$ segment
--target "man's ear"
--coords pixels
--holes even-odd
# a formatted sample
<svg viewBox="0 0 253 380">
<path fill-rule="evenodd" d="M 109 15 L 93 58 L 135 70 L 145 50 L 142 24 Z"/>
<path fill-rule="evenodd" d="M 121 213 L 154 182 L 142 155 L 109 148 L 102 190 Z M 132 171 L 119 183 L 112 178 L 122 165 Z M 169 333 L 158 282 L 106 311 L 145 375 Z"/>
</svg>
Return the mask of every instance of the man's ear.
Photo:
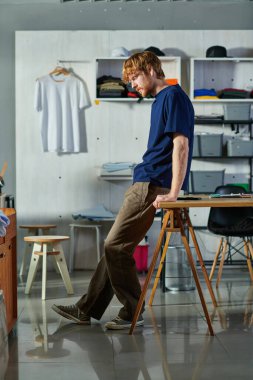
<svg viewBox="0 0 253 380">
<path fill-rule="evenodd" d="M 156 73 L 151 65 L 148 66 L 148 71 L 151 77 L 155 77 L 156 75 Z"/>
</svg>

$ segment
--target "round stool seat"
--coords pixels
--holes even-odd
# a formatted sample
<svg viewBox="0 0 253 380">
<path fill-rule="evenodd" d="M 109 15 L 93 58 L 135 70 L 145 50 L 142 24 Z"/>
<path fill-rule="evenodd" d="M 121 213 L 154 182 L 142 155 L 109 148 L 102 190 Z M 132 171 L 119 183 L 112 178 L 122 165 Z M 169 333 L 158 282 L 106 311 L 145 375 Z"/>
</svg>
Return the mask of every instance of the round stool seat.
<svg viewBox="0 0 253 380">
<path fill-rule="evenodd" d="M 46 290 L 47 268 L 47 259 L 49 255 L 52 259 L 55 265 L 61 276 L 68 294 L 73 294 L 73 289 L 69 275 L 64 253 L 63 248 L 61 243 L 66 240 L 70 239 L 69 236 L 49 235 L 39 235 L 33 236 L 29 235 L 24 237 L 24 241 L 33 244 L 32 254 L 28 274 L 27 281 L 25 289 L 25 294 L 29 294 L 34 281 L 35 276 L 37 272 L 39 262 L 42 261 L 42 299 L 46 299 Z"/>
<path fill-rule="evenodd" d="M 55 243 L 70 239 L 69 238 L 69 236 L 48 235 L 47 235 L 43 235 L 39 236 L 26 236 L 24 237 L 24 241 L 38 243 Z"/>
<path fill-rule="evenodd" d="M 32 225 L 20 225 L 19 228 L 27 229 L 32 230 L 32 229 L 36 230 L 40 229 L 43 230 L 47 229 L 56 228 L 56 225 L 52 224 L 38 224 L 34 225 L 34 224 Z"/>
<path fill-rule="evenodd" d="M 58 227 L 54 224 L 28 224 L 24 225 L 20 225 L 19 228 L 23 229 L 27 229 L 27 233 L 29 236 L 34 235 L 39 236 L 40 234 L 44 235 L 48 235 L 50 233 L 49 230 Z M 27 255 L 28 255 L 30 250 L 31 242 L 28 241 L 28 244 L 25 245 L 25 247 L 21 264 L 20 269 L 20 276 L 22 276 L 25 274 L 26 268 Z"/>
</svg>

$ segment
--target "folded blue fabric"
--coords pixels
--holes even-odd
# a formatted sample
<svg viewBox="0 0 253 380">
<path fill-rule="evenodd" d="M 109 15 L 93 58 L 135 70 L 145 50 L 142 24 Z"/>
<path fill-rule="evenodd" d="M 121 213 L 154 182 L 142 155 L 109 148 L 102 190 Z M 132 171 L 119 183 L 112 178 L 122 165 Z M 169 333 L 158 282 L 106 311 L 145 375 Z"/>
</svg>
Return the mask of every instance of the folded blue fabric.
<svg viewBox="0 0 253 380">
<path fill-rule="evenodd" d="M 134 163 L 130 162 L 111 162 L 107 163 L 104 163 L 102 166 L 102 168 L 109 172 L 112 172 L 132 168 L 136 165 Z"/>
<path fill-rule="evenodd" d="M 6 228 L 10 223 L 10 221 L 8 217 L 0 210 L 0 237 L 2 237 L 6 235 Z"/>
<path fill-rule="evenodd" d="M 217 96 L 217 94 L 215 90 L 213 89 L 207 89 L 204 88 L 200 89 L 195 89 L 194 92 L 194 97 L 201 96 Z"/>
</svg>

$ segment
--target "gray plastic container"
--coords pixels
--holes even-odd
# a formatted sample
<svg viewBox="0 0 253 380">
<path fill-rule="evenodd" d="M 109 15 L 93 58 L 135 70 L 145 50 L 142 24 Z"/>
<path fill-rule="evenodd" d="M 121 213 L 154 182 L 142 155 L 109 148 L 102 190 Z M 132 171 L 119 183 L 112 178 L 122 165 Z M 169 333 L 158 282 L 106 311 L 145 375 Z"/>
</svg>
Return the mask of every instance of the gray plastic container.
<svg viewBox="0 0 253 380">
<path fill-rule="evenodd" d="M 232 139 L 228 141 L 227 142 L 227 155 L 230 156 L 243 156 L 243 157 L 247 156 L 251 157 L 253 154 L 253 140 L 252 140 Z"/>
<path fill-rule="evenodd" d="M 225 173 L 224 180 L 224 184 L 227 185 L 225 184 L 242 183 L 248 183 L 249 181 L 249 174 L 243 173 Z"/>
<path fill-rule="evenodd" d="M 222 156 L 223 140 L 223 133 L 218 134 L 208 133 L 201 133 L 199 136 L 199 140 L 200 156 L 213 156 L 218 157 Z"/>
<path fill-rule="evenodd" d="M 199 140 L 199 135 L 197 134 L 195 135 L 194 136 L 193 151 L 192 156 L 195 157 L 199 157 L 200 155 Z"/>
<path fill-rule="evenodd" d="M 227 120 L 243 120 L 245 121 L 250 119 L 251 109 L 251 104 L 249 103 L 234 103 L 232 104 L 225 104 L 224 107 L 224 119 Z"/>
<path fill-rule="evenodd" d="M 215 171 L 201 171 L 197 170 L 199 171 L 191 171 L 191 187 L 192 193 L 210 193 L 214 192 L 217 186 L 224 185 L 224 176 L 225 170 Z"/>
</svg>

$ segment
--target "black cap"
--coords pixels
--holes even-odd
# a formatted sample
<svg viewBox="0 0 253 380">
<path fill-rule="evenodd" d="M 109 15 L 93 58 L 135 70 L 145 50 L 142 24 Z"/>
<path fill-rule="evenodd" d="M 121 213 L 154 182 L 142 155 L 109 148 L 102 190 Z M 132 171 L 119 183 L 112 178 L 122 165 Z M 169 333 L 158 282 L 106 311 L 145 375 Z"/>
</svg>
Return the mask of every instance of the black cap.
<svg viewBox="0 0 253 380">
<path fill-rule="evenodd" d="M 220 58 L 227 57 L 227 51 L 225 47 L 221 46 L 210 46 L 206 51 L 206 57 L 215 58 Z"/>
<path fill-rule="evenodd" d="M 149 51 L 157 55 L 158 56 L 165 56 L 165 54 L 158 48 L 151 46 L 147 48 L 143 51 Z"/>
</svg>

